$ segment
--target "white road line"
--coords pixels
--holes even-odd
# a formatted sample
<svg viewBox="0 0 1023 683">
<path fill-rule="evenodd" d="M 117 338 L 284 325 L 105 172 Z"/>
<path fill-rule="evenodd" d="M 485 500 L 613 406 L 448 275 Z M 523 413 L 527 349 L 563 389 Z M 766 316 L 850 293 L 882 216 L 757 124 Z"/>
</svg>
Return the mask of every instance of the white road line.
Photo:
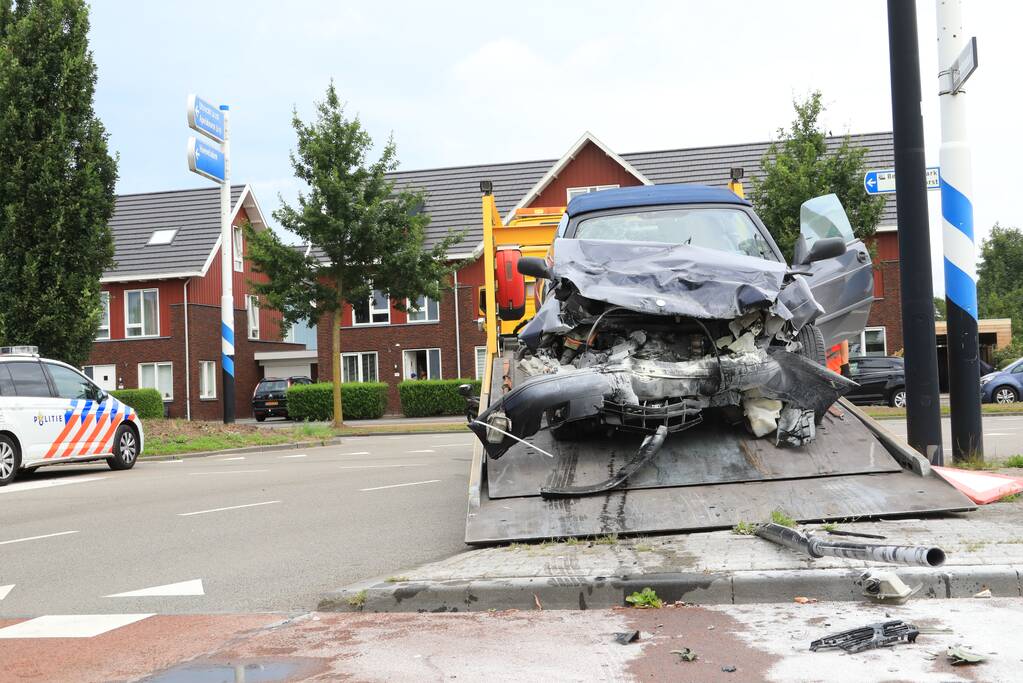
<svg viewBox="0 0 1023 683">
<path fill-rule="evenodd" d="M 191 472 L 190 475 L 197 476 L 215 475 L 224 474 L 232 474 L 249 473 L 266 472 L 270 470 L 266 469 L 255 469 L 253 470 L 226 470 L 203 472 Z"/>
<path fill-rule="evenodd" d="M 59 479 L 52 479 L 36 481 L 17 482 L 4 487 L 0 488 L 0 494 L 5 493 L 14 493 L 20 491 L 40 489 L 65 485 L 99 481 L 109 477 L 103 476 L 89 476 L 81 477 L 67 476 Z"/>
<path fill-rule="evenodd" d="M 43 535 L 10 540 L 4 541 L 0 541 L 0 545 L 11 544 L 26 541 L 30 541 L 73 534 L 79 533 L 79 531 L 66 531 Z"/>
<path fill-rule="evenodd" d="M 276 500 L 270 501 L 256 503 L 239 505 L 205 510 L 183 513 L 179 513 L 178 516 L 191 516 L 215 512 L 232 510 L 266 505 L 279 503 L 282 501 Z"/>
<path fill-rule="evenodd" d="M 156 464 L 166 464 L 181 463 L 185 461 L 182 459 L 177 459 L 175 460 L 152 461 L 150 461 Z"/>
<path fill-rule="evenodd" d="M 407 451 L 406 453 L 410 454 L 415 453 L 434 453 L 435 451 L 431 449 L 421 449 L 419 450 L 415 450 Z"/>
<path fill-rule="evenodd" d="M 0 586 L 0 601 L 7 597 L 7 596 L 15 586 L 15 584 L 9 584 L 11 585 Z"/>
<path fill-rule="evenodd" d="M 339 469 L 363 469 L 386 468 L 398 468 L 405 467 L 424 466 L 426 463 L 412 463 L 410 464 L 401 464 L 379 465 L 369 465 L 347 466 L 339 466 Z"/>
<path fill-rule="evenodd" d="M 360 452 L 350 452 L 337 454 L 340 455 L 344 456 L 359 455 L 368 455 L 372 454 L 369 452 L 364 451 Z"/>
<path fill-rule="evenodd" d="M 191 580 L 119 593 L 105 596 L 109 598 L 134 597 L 169 597 L 192 596 L 205 596 L 203 584 L 201 579 Z"/>
<path fill-rule="evenodd" d="M 436 447 L 450 447 L 467 446 L 471 446 L 474 444 L 471 442 L 461 442 L 459 443 L 435 444 L 433 445 Z"/>
<path fill-rule="evenodd" d="M 235 457 L 217 458 L 217 460 L 222 461 L 229 461 L 246 460 L 245 456 L 237 456 Z"/>
<path fill-rule="evenodd" d="M 998 432 L 993 432 L 991 433 L 984 433 L 983 436 L 998 436 L 996 437 L 1009 436 L 1013 434 Z"/>
<path fill-rule="evenodd" d="M 279 457 L 286 459 L 293 458 L 303 458 L 307 457 L 307 454 L 294 454 L 292 455 L 283 455 Z"/>
<path fill-rule="evenodd" d="M 429 480 L 423 481 L 406 483 L 383 486 L 360 489 L 360 492 L 364 492 L 403 487 L 440 482 L 440 480 Z"/>
<path fill-rule="evenodd" d="M 0 629 L 0 639 L 29 638 L 91 638 L 121 627 L 149 618 L 155 614 L 101 614 L 81 615 L 48 615 L 35 618 Z"/>
</svg>

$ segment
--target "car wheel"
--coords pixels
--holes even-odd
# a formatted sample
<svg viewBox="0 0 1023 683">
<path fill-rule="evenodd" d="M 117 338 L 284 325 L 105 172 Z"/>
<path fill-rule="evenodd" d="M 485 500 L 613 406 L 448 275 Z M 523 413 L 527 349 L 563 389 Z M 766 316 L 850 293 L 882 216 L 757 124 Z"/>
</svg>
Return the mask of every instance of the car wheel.
<svg viewBox="0 0 1023 683">
<path fill-rule="evenodd" d="M 891 395 L 889 401 L 890 406 L 898 408 L 906 408 L 906 391 L 903 387 L 894 391 Z"/>
<path fill-rule="evenodd" d="M 1015 389 L 1009 386 L 997 387 L 993 393 L 994 402 L 1001 404 L 1015 403 L 1020 399 Z"/>
<path fill-rule="evenodd" d="M 107 458 L 108 466 L 114 470 L 125 470 L 130 469 L 135 465 L 139 452 L 139 444 L 137 435 L 134 429 L 126 424 L 121 424 L 115 433 L 114 440 L 114 452 L 112 456 Z"/>
<path fill-rule="evenodd" d="M 827 367 L 827 351 L 823 337 L 819 328 L 812 324 L 808 324 L 801 328 L 797 336 L 798 341 L 802 344 L 800 354 L 809 359 L 823 366 Z"/>
<path fill-rule="evenodd" d="M 0 435 L 0 486 L 5 486 L 16 478 L 21 462 L 20 454 L 17 444 L 9 437 L 5 435 Z"/>
<path fill-rule="evenodd" d="M 257 422 L 264 422 L 266 418 L 266 414 L 255 414 L 255 418 Z"/>
</svg>

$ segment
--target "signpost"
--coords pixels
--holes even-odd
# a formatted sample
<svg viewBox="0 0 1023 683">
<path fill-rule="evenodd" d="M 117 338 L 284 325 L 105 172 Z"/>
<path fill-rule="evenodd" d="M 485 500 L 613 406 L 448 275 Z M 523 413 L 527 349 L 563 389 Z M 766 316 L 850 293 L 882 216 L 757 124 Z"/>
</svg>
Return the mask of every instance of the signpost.
<svg viewBox="0 0 1023 683">
<path fill-rule="evenodd" d="M 874 169 L 866 172 L 864 176 L 864 187 L 867 193 L 872 195 L 896 193 L 895 169 Z M 926 167 L 926 190 L 940 190 L 940 178 L 939 167 Z"/>
<path fill-rule="evenodd" d="M 234 339 L 234 311 L 232 275 L 232 253 L 233 241 L 231 219 L 231 201 L 229 143 L 229 107 L 225 105 L 215 106 L 195 95 L 189 95 L 186 109 L 188 126 L 205 137 L 189 137 L 187 148 L 187 157 L 189 170 L 220 184 L 221 226 L 221 267 L 222 285 L 221 312 L 223 407 L 223 423 L 233 423 L 235 418 Z M 219 144 L 212 144 L 203 138 L 209 139 Z"/>
</svg>

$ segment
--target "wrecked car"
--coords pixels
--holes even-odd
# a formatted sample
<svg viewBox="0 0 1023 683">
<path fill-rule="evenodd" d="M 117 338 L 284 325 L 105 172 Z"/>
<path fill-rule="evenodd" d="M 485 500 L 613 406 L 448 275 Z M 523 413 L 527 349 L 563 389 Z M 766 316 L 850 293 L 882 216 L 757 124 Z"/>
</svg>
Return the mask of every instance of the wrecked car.
<svg viewBox="0 0 1023 683">
<path fill-rule="evenodd" d="M 522 258 L 519 271 L 545 281 L 542 305 L 519 334 L 518 371 L 527 377 L 470 423 L 490 458 L 500 458 L 510 447 L 547 427 L 558 440 L 575 439 L 605 430 L 633 431 L 647 435 L 634 458 L 594 491 L 614 488 L 654 455 L 669 433 L 682 432 L 712 415 L 784 446 L 798 447 L 815 439 L 815 428 L 833 402 L 856 384 L 825 367 L 825 349 L 862 331 L 873 296 L 872 266 L 865 246 L 857 239 L 835 194 L 813 199 L 801 206 L 801 230 L 790 266 L 749 202 L 724 189 L 689 185 L 667 185 L 608 190 L 577 197 L 569 204 L 547 259 Z"/>
</svg>

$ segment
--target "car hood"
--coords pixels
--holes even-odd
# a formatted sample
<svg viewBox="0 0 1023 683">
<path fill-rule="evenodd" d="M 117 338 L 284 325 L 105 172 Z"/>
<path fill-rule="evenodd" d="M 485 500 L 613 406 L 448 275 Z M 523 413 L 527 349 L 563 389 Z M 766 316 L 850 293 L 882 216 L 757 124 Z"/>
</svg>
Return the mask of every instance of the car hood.
<svg viewBox="0 0 1023 683">
<path fill-rule="evenodd" d="M 820 310 L 801 277 L 795 279 L 801 284 L 799 295 L 788 301 L 781 295 L 793 282 L 786 283 L 787 266 L 783 263 L 693 246 L 596 240 L 558 239 L 554 246 L 555 260 L 551 273 L 555 278 L 570 281 L 583 297 L 646 313 L 712 319 L 730 319 L 740 317 L 751 311 L 769 309 L 787 321 L 797 316 L 793 309 L 812 302 L 813 318 Z"/>
</svg>

